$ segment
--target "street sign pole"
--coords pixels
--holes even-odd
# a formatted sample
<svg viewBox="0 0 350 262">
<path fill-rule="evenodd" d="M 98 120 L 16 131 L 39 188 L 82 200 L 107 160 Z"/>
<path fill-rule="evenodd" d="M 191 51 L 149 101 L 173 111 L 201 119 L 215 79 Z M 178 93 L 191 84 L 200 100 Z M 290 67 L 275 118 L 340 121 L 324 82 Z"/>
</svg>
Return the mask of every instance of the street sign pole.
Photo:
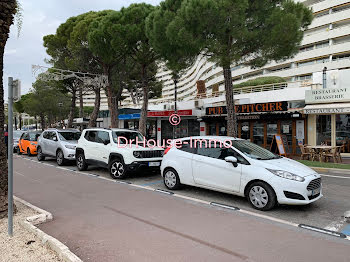
<svg viewBox="0 0 350 262">
<path fill-rule="evenodd" d="M 13 235 L 13 78 L 9 76 L 8 81 L 8 234 L 11 238 Z"/>
</svg>

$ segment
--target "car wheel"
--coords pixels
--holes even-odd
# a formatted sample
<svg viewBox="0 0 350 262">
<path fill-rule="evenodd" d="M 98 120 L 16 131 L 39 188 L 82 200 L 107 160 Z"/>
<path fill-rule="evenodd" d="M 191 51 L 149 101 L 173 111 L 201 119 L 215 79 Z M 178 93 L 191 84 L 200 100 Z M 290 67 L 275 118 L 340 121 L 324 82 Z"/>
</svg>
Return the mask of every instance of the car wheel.
<svg viewBox="0 0 350 262">
<path fill-rule="evenodd" d="M 56 154 L 56 161 L 59 166 L 61 166 L 65 164 L 65 162 L 64 155 L 62 150 L 58 150 Z"/>
<path fill-rule="evenodd" d="M 19 155 L 23 154 L 22 153 L 19 147 L 18 146 L 17 153 Z"/>
<path fill-rule="evenodd" d="M 76 163 L 78 170 L 83 171 L 87 170 L 88 166 L 85 160 L 84 153 L 78 153 L 76 157 Z"/>
<path fill-rule="evenodd" d="M 32 156 L 31 151 L 30 153 L 30 148 L 28 146 L 27 150 L 27 154 L 28 156 Z"/>
<path fill-rule="evenodd" d="M 255 182 L 249 186 L 247 197 L 249 201 L 254 208 L 259 210 L 266 211 L 271 209 L 275 206 L 277 202 L 277 198 L 274 191 L 271 186 L 266 183 L 262 182 Z"/>
<path fill-rule="evenodd" d="M 121 179 L 125 177 L 126 175 L 125 164 L 121 161 L 123 160 L 118 159 L 114 159 L 110 165 L 109 172 L 110 170 L 110 174 L 113 179 Z"/>
<path fill-rule="evenodd" d="M 170 168 L 164 171 L 164 175 L 163 178 L 165 186 L 169 189 L 174 190 L 178 189 L 180 186 L 181 185 L 179 177 L 177 173 L 174 169 Z"/>
<path fill-rule="evenodd" d="M 38 161 L 44 161 L 45 160 L 45 156 L 43 155 L 41 147 L 38 147 L 37 152 L 37 157 Z"/>
</svg>

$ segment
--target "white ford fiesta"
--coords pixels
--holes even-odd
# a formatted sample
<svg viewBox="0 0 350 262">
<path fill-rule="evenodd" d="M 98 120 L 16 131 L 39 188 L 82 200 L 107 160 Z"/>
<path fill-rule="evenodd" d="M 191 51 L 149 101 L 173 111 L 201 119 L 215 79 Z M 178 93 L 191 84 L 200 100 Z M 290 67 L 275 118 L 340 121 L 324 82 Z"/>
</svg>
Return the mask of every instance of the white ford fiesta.
<svg viewBox="0 0 350 262">
<path fill-rule="evenodd" d="M 304 205 L 316 201 L 322 197 L 322 191 L 321 176 L 310 168 L 298 162 L 285 157 L 281 157 L 257 145 L 246 140 L 228 137 L 201 136 L 174 140 L 173 146 L 165 150 L 161 166 L 161 171 L 165 186 L 169 189 L 174 190 L 179 188 L 181 184 L 194 186 L 246 197 L 253 207 L 260 210 L 270 210 L 277 204 Z"/>
</svg>

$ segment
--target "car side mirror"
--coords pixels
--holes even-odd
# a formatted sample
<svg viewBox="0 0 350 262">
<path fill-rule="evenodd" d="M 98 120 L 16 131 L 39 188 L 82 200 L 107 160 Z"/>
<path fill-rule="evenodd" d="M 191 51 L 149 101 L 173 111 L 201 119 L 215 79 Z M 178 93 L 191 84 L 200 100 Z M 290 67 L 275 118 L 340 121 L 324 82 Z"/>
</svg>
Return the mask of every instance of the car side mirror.
<svg viewBox="0 0 350 262">
<path fill-rule="evenodd" d="M 109 140 L 106 140 L 102 143 L 105 145 L 111 144 L 110 143 L 110 141 Z"/>
<path fill-rule="evenodd" d="M 58 141 L 57 137 L 53 137 L 53 141 Z"/>
<path fill-rule="evenodd" d="M 225 158 L 225 161 L 231 163 L 232 163 L 233 166 L 236 167 L 238 166 L 238 162 L 237 158 L 232 156 L 229 156 Z"/>
</svg>

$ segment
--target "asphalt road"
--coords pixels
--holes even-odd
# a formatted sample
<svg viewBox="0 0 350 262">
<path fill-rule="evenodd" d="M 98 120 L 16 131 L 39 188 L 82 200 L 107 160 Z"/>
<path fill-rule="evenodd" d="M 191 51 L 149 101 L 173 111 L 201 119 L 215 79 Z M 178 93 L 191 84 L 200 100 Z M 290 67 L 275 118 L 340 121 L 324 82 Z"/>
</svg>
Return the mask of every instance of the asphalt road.
<svg viewBox="0 0 350 262">
<path fill-rule="evenodd" d="M 280 206 L 271 211 L 265 212 L 258 211 L 251 207 L 246 199 L 237 196 L 189 186 L 183 186 L 180 190 L 174 191 L 178 194 L 212 202 L 216 202 L 235 206 L 247 210 L 281 219 L 298 224 L 306 224 L 337 231 L 341 231 L 345 224 L 343 216 L 346 211 L 350 210 L 350 176 L 341 174 L 333 175 L 322 175 L 323 185 L 323 191 L 324 197 L 316 202 L 306 206 Z M 151 187 L 157 189 L 167 190 L 163 183 L 162 177 L 157 173 L 140 173 L 131 175 L 122 181 L 132 182 L 133 184 Z M 103 177 L 110 178 L 108 171 L 97 167 L 90 167 L 86 173 L 95 174 Z M 55 159 L 48 158 L 44 163 L 57 166 Z M 74 161 L 64 167 L 73 170 L 77 170 Z M 31 160 L 37 161 L 36 157 L 30 157 Z M 24 154 L 22 157 L 28 158 Z"/>
<path fill-rule="evenodd" d="M 53 213 L 54 221 L 41 225 L 41 229 L 59 239 L 85 261 L 294 261 L 347 261 L 350 256 L 350 241 L 317 233 L 243 213 L 210 206 L 203 203 L 187 200 L 132 186 L 116 183 L 108 179 L 86 175 L 66 169 L 74 167 L 56 168 L 50 160 L 43 164 L 17 157 L 14 161 L 15 165 L 15 195 Z M 217 198 L 231 199 L 230 204 L 237 203 L 246 208 L 245 200 L 230 196 L 189 188 L 185 188 L 181 193 Z M 160 187 L 158 176 L 132 176 L 128 180 L 156 188 Z M 342 182 L 330 182 L 329 190 L 333 191 L 344 186 Z M 285 208 L 267 213 L 274 216 L 277 212 L 286 213 Z M 307 212 L 307 210 L 291 209 L 289 213 Z M 86 173 L 94 174 L 101 172 L 100 170 L 91 170 Z M 312 212 L 318 206 L 310 206 Z M 332 198 L 339 206 L 343 204 Z"/>
</svg>

